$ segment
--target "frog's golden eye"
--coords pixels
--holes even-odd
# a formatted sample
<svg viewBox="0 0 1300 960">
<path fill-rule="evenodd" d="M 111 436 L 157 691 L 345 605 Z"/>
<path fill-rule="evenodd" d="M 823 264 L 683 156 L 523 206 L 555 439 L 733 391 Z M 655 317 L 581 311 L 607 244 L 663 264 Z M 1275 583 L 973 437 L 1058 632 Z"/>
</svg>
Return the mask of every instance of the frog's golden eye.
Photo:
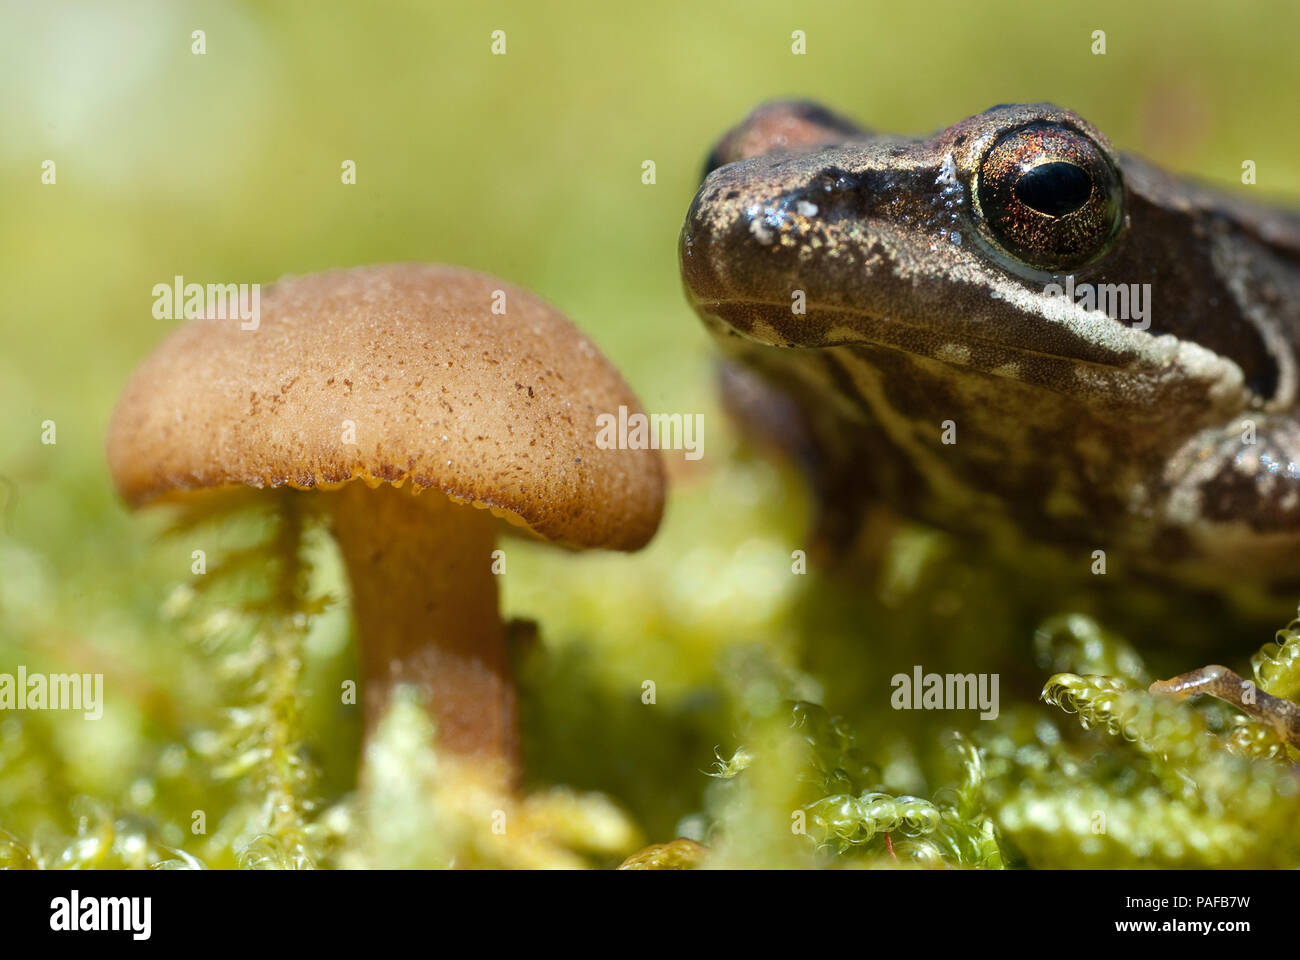
<svg viewBox="0 0 1300 960">
<path fill-rule="evenodd" d="M 996 141 L 981 163 L 975 193 L 983 225 L 992 240 L 1017 259 L 1043 270 L 1067 269 L 1085 264 L 1107 251 L 1122 222 L 1123 189 L 1118 172 L 1105 153 L 1090 138 L 1070 128 L 1043 122 L 1012 131 Z"/>
</svg>

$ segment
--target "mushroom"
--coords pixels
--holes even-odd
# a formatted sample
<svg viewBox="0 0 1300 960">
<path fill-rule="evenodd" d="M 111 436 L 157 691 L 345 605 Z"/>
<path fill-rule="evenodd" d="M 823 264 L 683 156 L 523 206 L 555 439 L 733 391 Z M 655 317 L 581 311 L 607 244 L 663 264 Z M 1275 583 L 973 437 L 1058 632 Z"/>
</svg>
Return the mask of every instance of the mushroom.
<svg viewBox="0 0 1300 960">
<path fill-rule="evenodd" d="M 116 488 L 133 507 L 192 491 L 238 485 L 321 491 L 347 568 L 359 638 L 366 730 L 375 728 L 397 684 L 412 684 L 426 696 L 442 751 L 468 758 L 512 783 L 518 772 L 516 699 L 493 567 L 495 541 L 501 519 L 533 535 L 572 547 L 637 550 L 653 536 L 661 516 L 665 489 L 661 463 L 653 450 L 597 447 L 597 415 L 641 407 L 619 373 L 561 313 L 524 289 L 464 268 L 415 264 L 358 268 L 283 280 L 265 293 L 256 330 L 214 316 L 188 321 L 157 347 L 132 375 L 110 421 L 106 453 Z"/>
</svg>

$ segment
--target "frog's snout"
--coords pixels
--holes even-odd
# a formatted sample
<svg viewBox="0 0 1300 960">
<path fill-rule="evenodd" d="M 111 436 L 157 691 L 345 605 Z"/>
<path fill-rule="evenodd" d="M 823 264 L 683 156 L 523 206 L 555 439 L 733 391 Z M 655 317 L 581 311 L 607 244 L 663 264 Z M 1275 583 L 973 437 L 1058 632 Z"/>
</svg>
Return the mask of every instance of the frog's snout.
<svg viewBox="0 0 1300 960">
<path fill-rule="evenodd" d="M 756 159 L 729 164 L 709 174 L 693 198 L 682 228 L 679 251 L 683 279 L 689 293 L 698 302 L 744 299 L 752 296 L 770 262 L 767 258 L 774 236 L 765 224 L 766 206 L 745 185 L 743 169 L 760 161 Z"/>
<path fill-rule="evenodd" d="M 697 301 L 721 298 L 722 290 L 718 273 L 715 266 L 716 246 L 714 239 L 701 212 L 703 189 L 693 199 L 685 220 L 679 242 L 679 257 L 683 280 L 689 294 Z"/>
</svg>

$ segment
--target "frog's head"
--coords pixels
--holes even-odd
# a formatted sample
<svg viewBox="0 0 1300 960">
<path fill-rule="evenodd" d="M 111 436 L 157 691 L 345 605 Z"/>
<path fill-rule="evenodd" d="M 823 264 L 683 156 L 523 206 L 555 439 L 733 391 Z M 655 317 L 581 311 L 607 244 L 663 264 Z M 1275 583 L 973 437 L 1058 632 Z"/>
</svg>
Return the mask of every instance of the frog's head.
<svg viewBox="0 0 1300 960">
<path fill-rule="evenodd" d="M 997 106 L 922 140 L 875 136 L 808 104 L 774 104 L 761 108 L 721 142 L 686 219 L 679 246 L 685 287 L 698 311 L 717 332 L 774 347 L 813 348 L 849 343 L 873 344 L 946 361 L 956 366 L 1082 393 L 1078 381 L 1092 379 L 1102 403 L 1130 394 L 1129 409 L 1148 404 L 1170 389 L 1213 398 L 1216 406 L 1240 407 L 1277 391 L 1279 362 L 1266 334 L 1245 315 L 1215 259 L 1224 253 L 1192 220 L 1204 211 L 1142 163 L 1119 158 L 1105 137 L 1076 113 L 1046 103 Z M 1148 285 L 1140 316 L 1116 317 L 1063 293 L 1077 285 Z"/>
</svg>

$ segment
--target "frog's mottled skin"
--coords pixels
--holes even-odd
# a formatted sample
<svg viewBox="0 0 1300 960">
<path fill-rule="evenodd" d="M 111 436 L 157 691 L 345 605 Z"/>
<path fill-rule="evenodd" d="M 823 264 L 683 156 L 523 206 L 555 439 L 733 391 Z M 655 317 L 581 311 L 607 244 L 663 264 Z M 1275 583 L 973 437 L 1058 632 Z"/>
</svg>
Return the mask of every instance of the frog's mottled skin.
<svg viewBox="0 0 1300 960">
<path fill-rule="evenodd" d="M 1132 568 L 1199 586 L 1300 583 L 1300 367 L 1300 218 L 1232 199 L 1173 178 L 1137 159 L 1116 156 L 1103 136 L 1077 115 L 1049 104 L 999 106 L 922 140 L 874 136 L 810 104 L 782 103 L 762 107 L 720 143 L 680 236 L 682 270 L 689 297 L 734 360 L 736 382 L 757 375 L 801 412 L 803 437 L 795 442 L 814 473 L 825 508 L 821 534 L 847 541 L 864 504 L 878 499 L 944 528 L 984 536 L 1010 550 L 1027 540 L 1060 544 L 1078 556 L 1081 570 L 1097 548 Z M 1095 260 L 1070 271 L 1044 272 L 1006 253 L 989 234 L 971 191 L 981 162 L 1000 135 L 1034 123 L 1060 124 L 1090 139 L 1121 175 L 1123 218 L 1116 237 Z M 1046 283 L 1064 283 L 1069 272 L 1077 283 L 1151 284 L 1150 330 L 1044 293 Z M 956 444 L 942 443 L 944 421 L 955 423 Z M 806 293 L 806 314 L 791 310 L 797 290 Z"/>
</svg>

